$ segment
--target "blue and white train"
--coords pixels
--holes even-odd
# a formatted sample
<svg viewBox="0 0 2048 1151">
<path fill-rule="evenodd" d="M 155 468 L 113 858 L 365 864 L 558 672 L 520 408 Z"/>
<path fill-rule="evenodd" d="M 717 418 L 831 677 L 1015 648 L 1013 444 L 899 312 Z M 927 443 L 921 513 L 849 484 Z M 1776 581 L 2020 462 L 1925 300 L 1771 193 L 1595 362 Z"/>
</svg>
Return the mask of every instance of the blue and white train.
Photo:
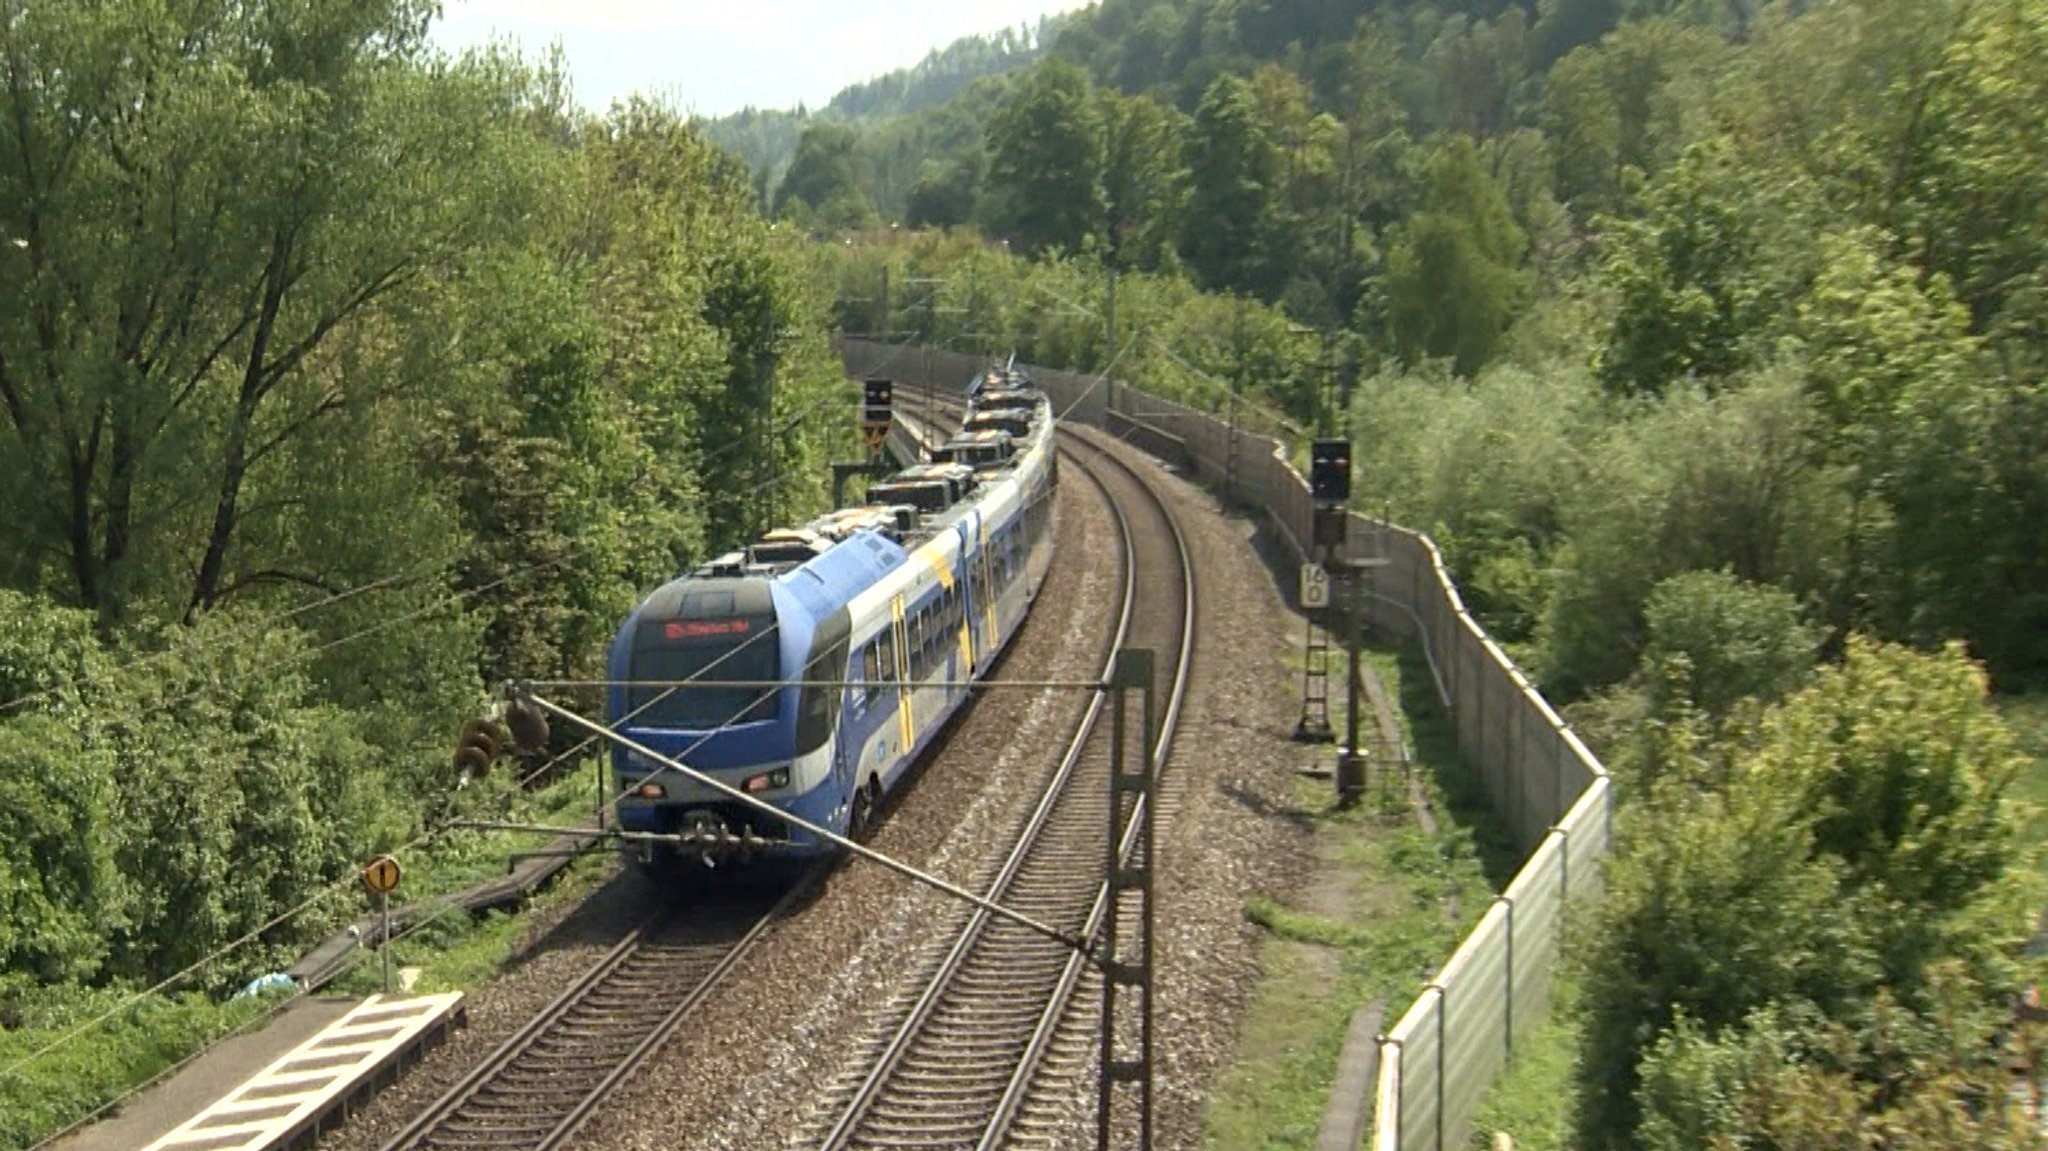
<svg viewBox="0 0 2048 1151">
<path fill-rule="evenodd" d="M 1052 561 L 1053 417 L 1046 397 L 1018 372 L 997 367 L 975 381 L 963 432 L 922 463 L 869 486 L 866 504 L 826 514 L 800 528 L 778 530 L 657 589 L 624 621 L 610 648 L 607 720 L 628 738 L 807 821 L 846 835 L 859 835 L 1021 625 Z M 830 850 L 825 841 L 622 747 L 613 748 L 620 828 L 680 837 L 664 844 L 686 857 L 810 856 Z M 660 855 L 642 840 L 641 859 L 653 863 Z"/>
</svg>

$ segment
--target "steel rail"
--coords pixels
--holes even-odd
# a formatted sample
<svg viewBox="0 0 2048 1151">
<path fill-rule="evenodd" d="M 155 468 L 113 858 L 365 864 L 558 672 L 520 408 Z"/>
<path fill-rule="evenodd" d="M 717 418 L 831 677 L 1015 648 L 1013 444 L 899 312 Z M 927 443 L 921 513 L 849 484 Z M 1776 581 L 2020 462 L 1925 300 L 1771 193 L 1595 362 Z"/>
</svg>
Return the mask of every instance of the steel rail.
<svg viewBox="0 0 2048 1151">
<path fill-rule="evenodd" d="M 1089 447 L 1131 477 L 1170 525 L 1183 581 L 1182 613 L 1185 622 L 1176 673 L 1152 757 L 1156 767 L 1154 796 L 1168 764 L 1193 663 L 1196 586 L 1195 570 L 1185 535 L 1165 501 L 1129 464 L 1096 444 Z M 1038 1070 L 1079 985 L 1086 964 L 1071 956 L 988 1126 L 975 1151 L 994 1151 L 1007 1138 Z M 1141 820 L 1150 814 L 1144 809 L 1151 796 L 1140 794 L 1118 845 L 1118 860 L 1128 863 L 1138 847 Z M 1111 909 L 1109 885 L 1105 882 L 1099 889 L 1081 934 L 1086 938 L 1095 939 Z"/>
<path fill-rule="evenodd" d="M 851 1144 L 943 1001 L 955 988 L 969 958 L 983 941 L 990 921 L 979 913 L 958 929 L 954 944 L 825 1139 L 823 1147 L 837 1149 Z M 1025 864 L 1038 850 L 1055 809 L 1072 797 L 1073 773 L 1098 734 L 1101 701 L 1099 696 L 1083 717 L 1057 771 L 989 890 L 991 900 L 1009 891 Z M 1070 953 L 1054 981 L 1055 993 L 1025 1039 L 1019 1061 L 998 1093 L 989 1125 L 1007 1125 L 1060 1016 L 1083 967 L 1095 958 L 1087 954 Z M 1187 681 L 1193 635 L 1192 566 L 1184 541 L 1170 512 L 1135 472 L 1115 461 L 1152 500 L 1173 540 L 1184 587 L 1180 608 L 1181 637 L 1172 700 L 1151 753 L 1160 758 L 1169 751 Z M 1109 659 L 1125 643 L 1134 621 L 1138 552 L 1129 518 L 1095 469 L 1069 449 L 1062 449 L 1104 494 L 1115 517 L 1125 559 L 1123 602 Z M 1081 937 L 1090 939 L 1103 920 L 1107 884 L 1098 884 Z M 1121 840 L 1123 855 L 1128 856 L 1143 808 L 1135 810 Z M 1106 455 L 1088 443 L 1090 452 Z"/>
<path fill-rule="evenodd" d="M 573 1134 L 607 1095 L 665 1042 L 788 908 L 817 884 L 826 867 L 814 864 L 724 949 L 724 954 L 652 1022 L 641 1039 L 594 1084 L 580 1092 L 566 1108 L 554 1107 L 525 1129 L 533 1130 L 546 1123 L 544 1133 L 530 1143 L 519 1140 L 515 1129 L 499 1127 L 487 1138 L 466 1140 L 443 1132 L 493 1086 L 506 1087 L 515 1098 L 520 1093 L 510 1075 L 531 1052 L 547 1058 L 541 1047 L 581 1008 L 594 1003 L 615 980 L 624 981 L 628 964 L 648 948 L 659 945 L 661 934 L 680 919 L 682 909 L 672 908 L 653 914 L 634 927 L 617 945 L 402 1130 L 380 1146 L 382 1151 L 406 1151 L 419 1147 L 488 1146 L 500 1151 L 551 1151 Z M 707 949 L 718 945 L 707 939 Z"/>
<path fill-rule="evenodd" d="M 943 993 L 950 976 L 969 953 L 988 919 L 979 907 L 957 934 L 955 942 L 890 1042 L 858 1088 L 822 1144 L 826 1148 L 846 1147 L 868 1107 L 898 1066 Z M 1076 723 L 1075 734 L 1018 839 L 986 892 L 991 903 L 1001 896 L 1025 860 L 1078 763 L 1106 700 L 1102 694 L 1093 695 Z M 1107 680 L 1135 613 L 1136 568 L 1130 526 L 1121 511 L 1109 500 L 1125 558 L 1116 630 L 1106 647 L 1102 676 Z"/>
</svg>

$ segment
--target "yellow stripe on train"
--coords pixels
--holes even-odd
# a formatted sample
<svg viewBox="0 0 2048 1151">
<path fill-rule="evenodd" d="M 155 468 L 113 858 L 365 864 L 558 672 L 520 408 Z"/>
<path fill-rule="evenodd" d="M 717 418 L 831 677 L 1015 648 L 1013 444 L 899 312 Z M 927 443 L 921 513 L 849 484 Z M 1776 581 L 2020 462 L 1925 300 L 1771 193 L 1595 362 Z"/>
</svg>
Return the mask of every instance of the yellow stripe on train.
<svg viewBox="0 0 2048 1151">
<path fill-rule="evenodd" d="M 914 744 L 914 730 L 911 697 L 912 684 L 908 675 L 907 632 L 905 626 L 905 612 L 902 597 L 898 596 L 892 599 L 895 638 L 894 649 L 896 666 L 893 670 L 897 681 L 899 701 L 899 733 L 902 743 L 901 753 L 907 755 Z"/>
</svg>

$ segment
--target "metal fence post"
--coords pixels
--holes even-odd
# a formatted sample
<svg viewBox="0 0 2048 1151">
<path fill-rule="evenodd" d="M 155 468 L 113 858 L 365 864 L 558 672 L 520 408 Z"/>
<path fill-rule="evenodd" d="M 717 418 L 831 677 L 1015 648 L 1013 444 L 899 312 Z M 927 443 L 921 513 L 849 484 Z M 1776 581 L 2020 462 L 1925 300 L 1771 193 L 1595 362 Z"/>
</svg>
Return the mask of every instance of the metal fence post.
<svg viewBox="0 0 2048 1151">
<path fill-rule="evenodd" d="M 1382 1035 L 1378 1039 L 1381 1048 L 1382 1068 L 1386 1065 L 1384 1049 L 1391 1045 L 1401 1057 L 1395 1064 L 1393 1124 L 1396 1135 L 1396 1151 L 1400 1151 L 1401 1137 L 1405 1130 L 1405 1086 L 1406 1078 L 1405 1055 L 1405 1040 Z"/>
<path fill-rule="evenodd" d="M 1434 989 L 1438 995 L 1436 1060 L 1437 1104 L 1435 1111 L 1435 1151 L 1444 1151 L 1444 1121 L 1446 1100 L 1447 1028 L 1447 988 L 1439 983 L 1431 983 L 1426 989 Z"/>
<path fill-rule="evenodd" d="M 1508 1059 L 1512 1059 L 1514 1044 L 1514 1002 L 1515 956 L 1514 938 L 1515 926 L 1515 904 L 1512 897 L 1502 895 L 1495 898 L 1506 907 L 1506 933 L 1504 987 L 1504 1020 L 1505 1054 Z"/>
<path fill-rule="evenodd" d="M 1570 878 L 1570 831 L 1562 826 L 1554 824 L 1550 830 L 1561 837 L 1560 868 L 1560 926 L 1565 920 L 1565 911 L 1571 895 Z"/>
</svg>

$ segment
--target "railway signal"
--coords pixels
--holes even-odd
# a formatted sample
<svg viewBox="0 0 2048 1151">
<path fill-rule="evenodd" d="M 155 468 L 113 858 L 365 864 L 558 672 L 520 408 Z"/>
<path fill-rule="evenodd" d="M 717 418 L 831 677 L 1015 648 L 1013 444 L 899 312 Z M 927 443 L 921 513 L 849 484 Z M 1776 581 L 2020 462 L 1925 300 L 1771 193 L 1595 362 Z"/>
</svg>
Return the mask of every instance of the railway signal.
<svg viewBox="0 0 2048 1151">
<path fill-rule="evenodd" d="M 394 857 L 387 854 L 378 856 L 370 861 L 363 870 L 362 874 L 365 885 L 374 895 L 387 895 L 397 887 L 402 876 L 402 870 L 399 863 Z"/>
<path fill-rule="evenodd" d="M 1310 463 L 1310 486 L 1313 499 L 1319 504 L 1344 503 L 1349 500 L 1351 481 L 1351 445 L 1347 438 L 1318 438 L 1312 445 Z"/>
<path fill-rule="evenodd" d="M 402 876 L 400 864 L 392 855 L 384 854 L 374 858 L 363 868 L 362 877 L 367 888 L 377 897 L 381 921 L 379 948 L 384 994 L 390 995 L 390 946 L 392 938 L 389 904 L 389 894 L 397 887 Z"/>
<path fill-rule="evenodd" d="M 861 423 L 863 434 L 871 451 L 879 451 L 892 422 L 893 384 L 890 380 L 879 378 L 868 378 L 863 383 L 864 392 Z"/>
</svg>

